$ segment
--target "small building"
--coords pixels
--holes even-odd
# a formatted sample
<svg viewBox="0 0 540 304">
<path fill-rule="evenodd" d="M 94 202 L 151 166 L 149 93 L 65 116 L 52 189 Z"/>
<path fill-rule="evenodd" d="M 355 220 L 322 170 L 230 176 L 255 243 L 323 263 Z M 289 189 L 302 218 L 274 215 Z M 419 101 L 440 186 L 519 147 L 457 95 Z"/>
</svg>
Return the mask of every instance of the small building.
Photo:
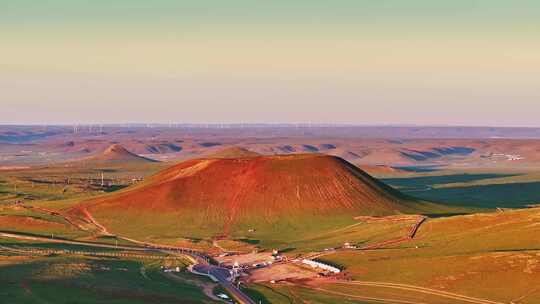
<svg viewBox="0 0 540 304">
<path fill-rule="evenodd" d="M 302 263 L 312 267 L 313 268 L 317 268 L 334 273 L 336 273 L 336 274 L 341 272 L 341 270 L 336 267 L 332 266 L 319 262 L 307 259 L 304 259 L 303 258 Z"/>
</svg>

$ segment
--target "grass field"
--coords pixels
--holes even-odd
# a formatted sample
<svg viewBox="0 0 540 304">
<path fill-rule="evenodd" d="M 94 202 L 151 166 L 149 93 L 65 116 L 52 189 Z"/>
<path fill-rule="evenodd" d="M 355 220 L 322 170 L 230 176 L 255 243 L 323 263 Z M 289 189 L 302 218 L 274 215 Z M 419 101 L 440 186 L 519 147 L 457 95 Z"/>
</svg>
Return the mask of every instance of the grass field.
<svg viewBox="0 0 540 304">
<path fill-rule="evenodd" d="M 444 203 L 451 206 L 471 207 L 468 212 L 481 211 L 487 213 L 436 217 L 428 219 L 421 227 L 414 239 L 380 249 L 356 251 L 340 251 L 323 256 L 321 260 L 344 268 L 352 284 L 332 282 L 308 283 L 249 284 L 247 292 L 266 303 L 380 303 L 373 299 L 397 299 L 414 303 L 459 304 L 463 301 L 410 289 L 402 289 L 380 285 L 366 286 L 362 282 L 372 282 L 404 284 L 506 303 L 533 304 L 540 300 L 540 265 L 540 208 L 494 211 L 495 207 L 518 208 L 540 202 L 540 174 L 533 172 L 498 171 L 494 172 L 443 170 L 388 177 L 386 182 L 414 197 Z M 213 303 L 193 277 L 183 273 L 178 281 L 165 276 L 159 270 L 160 262 L 80 256 L 31 257 L 0 249 L 0 298 L 8 298 L 17 303 Z M 230 233 L 229 238 L 217 243 L 231 250 L 249 251 L 256 247 L 263 249 L 280 249 L 290 256 L 323 250 L 330 247 L 339 247 L 348 242 L 359 247 L 405 236 L 416 221 L 417 217 L 398 221 L 370 221 L 356 220 L 348 213 L 329 218 L 315 216 L 295 217 L 293 222 L 285 218 L 269 223 L 262 215 L 240 223 Z M 32 181 L 27 177 L 32 173 L 1 174 L 0 179 L 0 231 L 22 232 L 26 234 L 115 244 L 119 239 L 78 229 L 59 216 L 6 204 L 21 199 L 30 206 L 63 211 L 90 197 L 108 195 L 104 189 L 82 187 L 83 183 L 75 182 L 65 190 L 57 180 L 63 174 L 61 169 L 48 169 Z M 169 212 L 166 216 L 136 221 L 128 215 L 121 218 L 95 214 L 102 224 L 112 231 L 143 241 L 189 247 L 205 250 L 215 249 L 210 236 L 219 234 L 221 227 L 211 227 L 200 222 L 178 221 L 178 218 L 189 218 L 191 214 Z M 87 249 L 93 247 L 86 246 L 25 242 L 2 239 L 0 245 L 17 248 Z M 127 178 L 140 174 L 144 167 L 111 169 L 110 173 Z M 89 171 L 68 171 L 74 181 L 82 181 Z M 110 190 L 122 192 L 122 186 Z M 115 250 L 95 247 L 100 251 Z M 39 184 L 36 179 L 50 181 Z M 131 243 L 120 240 L 119 245 Z"/>
<path fill-rule="evenodd" d="M 520 303 L 537 303 L 540 299 L 540 293 L 533 286 L 540 286 L 540 246 L 536 239 L 540 229 L 540 208 L 499 213 L 470 215 L 428 220 L 422 227 L 413 241 L 386 249 L 358 252 L 346 252 L 325 256 L 327 261 L 346 266 L 347 271 L 355 280 L 388 282 L 408 284 L 455 292 L 471 296 L 506 302 L 524 297 Z"/>
<path fill-rule="evenodd" d="M 478 214 L 432 219 L 423 224 L 414 240 L 380 249 L 360 251 L 344 251 L 329 254 L 319 259 L 325 262 L 343 267 L 352 281 L 300 281 L 296 283 L 252 284 L 248 288 L 255 297 L 264 298 L 267 303 L 302 303 L 306 301 L 313 303 L 402 303 L 398 301 L 410 301 L 405 303 L 487 303 L 485 302 L 532 304 L 540 302 L 540 263 L 540 246 L 536 239 L 540 231 L 540 208 L 484 214 Z"/>
<path fill-rule="evenodd" d="M 253 298 L 260 299 L 262 304 L 291 304 L 307 302 L 309 303 L 326 304 L 340 303 L 355 304 L 359 304 L 370 303 L 364 301 L 347 299 L 347 298 L 339 296 L 329 295 L 307 288 L 297 287 L 296 286 L 261 284 L 252 284 L 246 289 L 246 293 L 250 295 Z"/>
<path fill-rule="evenodd" d="M 521 208 L 540 203 L 540 194 L 537 190 L 540 186 L 540 174 L 536 171 L 498 170 L 494 172 L 487 172 L 483 170 L 470 170 L 464 171 L 446 170 L 432 172 L 424 174 L 418 174 L 401 177 L 384 178 L 383 181 L 411 196 L 424 200 L 440 202 L 450 206 L 460 206 L 472 208 Z"/>
<path fill-rule="evenodd" d="M 253 298 L 261 299 L 261 303 L 284 304 L 306 303 L 329 304 L 339 303 L 370 304 L 392 304 L 396 303 L 403 304 L 433 303 L 456 304 L 466 304 L 471 302 L 441 295 L 431 294 L 412 290 L 389 288 L 378 286 L 360 286 L 355 284 L 355 281 L 350 283 L 328 283 L 308 286 L 303 284 L 280 283 L 274 284 L 254 284 L 250 285 L 247 291 Z"/>
<path fill-rule="evenodd" d="M 48 257 L 0 256 L 0 296 L 4 299 L 9 299 L 10 303 L 116 303 L 214 303 L 196 285 L 170 280 L 159 269 L 160 263 L 137 260 L 126 260 L 103 258 L 77 257 L 68 257 L 64 256 Z M 184 263 L 176 261 L 174 265 L 184 267 Z"/>
<path fill-rule="evenodd" d="M 90 234 L 75 227 L 59 216 L 55 216 L 41 212 L 37 212 L 31 209 L 0 207 L 0 231 L 7 232 L 20 232 L 49 237 L 50 236 L 54 236 L 62 238 L 73 239 L 89 236 Z"/>
<path fill-rule="evenodd" d="M 43 166 L 20 170 L 10 170 L 0 171 L 0 203 L 8 203 L 20 200 L 27 202 L 36 201 L 55 201 L 75 198 L 82 199 L 97 195 L 114 191 L 124 188 L 132 184 L 134 179 L 139 179 L 152 174 L 169 165 L 160 163 L 94 163 L 75 162 L 71 163 L 59 164 L 49 166 Z M 103 173 L 104 186 L 101 186 L 101 179 Z"/>
</svg>

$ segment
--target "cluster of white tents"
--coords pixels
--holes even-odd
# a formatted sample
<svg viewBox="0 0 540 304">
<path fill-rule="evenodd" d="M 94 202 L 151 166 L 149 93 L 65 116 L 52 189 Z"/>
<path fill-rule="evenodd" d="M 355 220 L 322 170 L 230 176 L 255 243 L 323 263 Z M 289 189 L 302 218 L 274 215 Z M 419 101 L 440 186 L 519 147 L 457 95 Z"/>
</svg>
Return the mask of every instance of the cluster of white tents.
<svg viewBox="0 0 540 304">
<path fill-rule="evenodd" d="M 312 267 L 313 268 L 318 268 L 335 273 L 340 273 L 341 271 L 341 270 L 333 266 L 328 265 L 323 263 L 307 259 L 303 259 L 302 262 L 303 263 Z"/>
</svg>

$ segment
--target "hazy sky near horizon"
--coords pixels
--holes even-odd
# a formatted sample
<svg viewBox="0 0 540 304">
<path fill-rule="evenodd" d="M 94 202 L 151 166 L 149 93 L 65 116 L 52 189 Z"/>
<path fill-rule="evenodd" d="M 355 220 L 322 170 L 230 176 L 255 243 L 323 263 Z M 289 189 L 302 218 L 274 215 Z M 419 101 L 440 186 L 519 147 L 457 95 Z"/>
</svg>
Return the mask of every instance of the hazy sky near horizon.
<svg viewBox="0 0 540 304">
<path fill-rule="evenodd" d="M 188 122 L 197 123 L 262 122 L 300 122 L 378 124 L 429 124 L 519 126 L 540 126 L 540 1 L 534 0 L 324 0 L 192 0 L 47 0 L 0 1 L 0 123 L 35 123 Z"/>
</svg>

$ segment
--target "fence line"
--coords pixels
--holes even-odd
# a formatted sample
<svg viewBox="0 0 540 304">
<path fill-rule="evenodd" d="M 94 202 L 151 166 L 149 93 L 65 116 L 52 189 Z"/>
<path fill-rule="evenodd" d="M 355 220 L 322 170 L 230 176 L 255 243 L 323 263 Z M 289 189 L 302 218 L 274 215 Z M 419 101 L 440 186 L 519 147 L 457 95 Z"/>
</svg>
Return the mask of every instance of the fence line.
<svg viewBox="0 0 540 304">
<path fill-rule="evenodd" d="M 21 251 L 32 254 L 46 255 L 55 254 L 78 255 L 103 256 L 101 257 L 125 257 L 147 259 L 185 259 L 185 256 L 169 256 L 157 255 L 137 254 L 121 252 L 103 252 L 97 251 L 75 250 L 69 250 L 63 249 L 59 250 L 51 249 L 26 249 L 5 247 L 1 247 L 6 250 L 11 250 L 21 252 Z"/>
</svg>

